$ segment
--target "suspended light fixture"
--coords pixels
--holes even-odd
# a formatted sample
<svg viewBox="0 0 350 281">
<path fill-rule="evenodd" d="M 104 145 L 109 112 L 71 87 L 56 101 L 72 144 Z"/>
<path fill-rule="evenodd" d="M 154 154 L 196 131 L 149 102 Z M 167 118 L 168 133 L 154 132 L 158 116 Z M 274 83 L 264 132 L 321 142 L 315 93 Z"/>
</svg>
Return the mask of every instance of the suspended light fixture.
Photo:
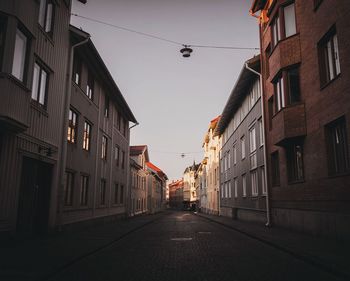
<svg viewBox="0 0 350 281">
<path fill-rule="evenodd" d="M 190 55 L 193 51 L 193 49 L 192 49 L 187 45 L 182 45 L 185 47 L 180 50 L 180 51 L 185 58 L 190 57 Z"/>
</svg>

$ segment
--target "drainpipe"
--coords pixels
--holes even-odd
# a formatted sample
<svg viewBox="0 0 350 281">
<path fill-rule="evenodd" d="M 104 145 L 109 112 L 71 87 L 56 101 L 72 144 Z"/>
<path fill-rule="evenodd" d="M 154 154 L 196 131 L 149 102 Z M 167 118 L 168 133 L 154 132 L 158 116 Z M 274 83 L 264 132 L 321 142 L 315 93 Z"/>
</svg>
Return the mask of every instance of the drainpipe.
<svg viewBox="0 0 350 281">
<path fill-rule="evenodd" d="M 63 200 L 63 193 L 65 182 L 64 180 L 65 176 L 65 169 L 67 157 L 67 140 L 68 122 L 69 124 L 68 118 L 70 105 L 72 86 L 72 82 L 71 80 L 73 68 L 73 64 L 74 52 L 75 48 L 84 44 L 88 42 L 90 38 L 89 34 L 88 37 L 82 41 L 71 46 L 70 54 L 69 59 L 69 65 L 67 77 L 66 92 L 64 103 L 63 125 L 61 135 L 62 136 L 61 143 L 61 147 L 62 147 L 61 151 L 60 160 L 59 179 L 58 202 L 58 230 L 61 231 L 62 229 Z"/>
<path fill-rule="evenodd" d="M 127 208 L 126 212 L 128 217 L 132 216 L 131 215 L 131 189 L 130 182 L 131 184 L 130 173 L 130 139 L 129 142 L 129 148 L 125 157 L 126 157 L 127 161 L 125 161 L 127 172 L 127 182 L 126 187 L 127 193 L 126 200 Z M 139 124 L 137 121 L 135 124 L 130 127 L 129 128 L 129 139 L 130 137 L 130 130 L 135 127 L 139 125 Z M 144 184 L 147 185 L 147 183 Z M 146 186 L 145 188 L 147 188 Z"/>
<path fill-rule="evenodd" d="M 259 80 L 261 96 L 260 98 L 262 118 L 262 126 L 264 134 L 264 154 L 263 152 L 264 158 L 264 174 L 265 178 L 266 194 L 266 211 L 267 221 L 265 225 L 269 227 L 271 224 L 270 202 L 269 193 L 269 189 L 267 177 L 267 155 L 266 142 L 265 121 L 265 115 L 263 95 L 262 76 L 260 73 L 249 67 L 247 61 L 245 64 L 246 69 L 250 71 L 259 76 Z"/>
</svg>

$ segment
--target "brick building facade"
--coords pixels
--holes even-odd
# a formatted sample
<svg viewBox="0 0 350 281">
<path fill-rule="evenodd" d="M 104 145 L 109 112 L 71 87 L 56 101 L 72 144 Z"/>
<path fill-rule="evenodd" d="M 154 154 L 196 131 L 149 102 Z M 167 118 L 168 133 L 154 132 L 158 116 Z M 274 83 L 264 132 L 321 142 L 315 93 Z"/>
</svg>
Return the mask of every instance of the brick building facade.
<svg viewBox="0 0 350 281">
<path fill-rule="evenodd" d="M 277 225 L 315 234 L 340 238 L 350 237 L 350 191 L 349 187 L 350 177 L 349 153 L 350 99 L 349 91 L 350 63 L 349 49 L 350 45 L 350 3 L 345 0 L 334 1 L 330 0 L 316 1 L 254 0 L 251 13 L 259 18 L 263 88 L 266 125 L 266 139 L 269 174 L 269 188 L 272 222 Z"/>
</svg>

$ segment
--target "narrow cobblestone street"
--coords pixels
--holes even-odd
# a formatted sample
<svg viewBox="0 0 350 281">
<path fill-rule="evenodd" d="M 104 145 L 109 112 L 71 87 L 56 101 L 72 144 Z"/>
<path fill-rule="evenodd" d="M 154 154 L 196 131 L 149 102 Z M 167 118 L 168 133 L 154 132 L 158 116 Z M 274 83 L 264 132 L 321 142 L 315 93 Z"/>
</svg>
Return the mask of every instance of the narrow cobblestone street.
<svg viewBox="0 0 350 281">
<path fill-rule="evenodd" d="M 272 280 L 341 280 L 325 271 L 298 259 L 284 252 L 235 231 L 214 223 L 188 212 L 166 212 L 166 214 L 149 224 L 128 235 L 106 248 L 91 255 L 68 267 L 50 280 L 85 280 L 173 280 L 182 281 L 191 280 Z"/>
</svg>

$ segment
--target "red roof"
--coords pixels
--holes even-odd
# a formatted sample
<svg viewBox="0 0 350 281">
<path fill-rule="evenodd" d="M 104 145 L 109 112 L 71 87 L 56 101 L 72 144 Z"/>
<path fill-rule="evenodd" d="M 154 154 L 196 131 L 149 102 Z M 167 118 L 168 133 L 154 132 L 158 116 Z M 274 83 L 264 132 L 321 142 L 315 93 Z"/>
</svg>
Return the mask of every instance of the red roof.
<svg viewBox="0 0 350 281">
<path fill-rule="evenodd" d="M 151 169 L 155 171 L 160 177 L 164 177 L 164 176 L 166 177 L 165 173 L 159 168 L 152 163 L 150 162 L 146 162 L 146 165 Z"/>
</svg>

